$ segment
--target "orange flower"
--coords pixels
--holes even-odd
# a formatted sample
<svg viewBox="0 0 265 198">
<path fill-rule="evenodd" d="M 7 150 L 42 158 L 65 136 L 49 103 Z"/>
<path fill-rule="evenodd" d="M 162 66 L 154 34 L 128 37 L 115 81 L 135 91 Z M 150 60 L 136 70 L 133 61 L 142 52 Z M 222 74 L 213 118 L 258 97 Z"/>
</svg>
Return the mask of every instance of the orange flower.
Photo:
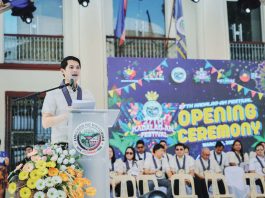
<svg viewBox="0 0 265 198">
<path fill-rule="evenodd" d="M 76 191 L 78 197 L 83 198 L 84 198 L 84 193 L 82 189 L 83 188 L 77 188 Z"/>
<path fill-rule="evenodd" d="M 86 190 L 86 195 L 89 196 L 95 196 L 96 192 L 96 189 L 93 187 L 88 187 Z"/>
<path fill-rule="evenodd" d="M 63 182 L 68 181 L 68 177 L 67 174 L 63 173 L 60 173 L 59 176 L 61 177 L 62 181 L 65 181 Z"/>
<path fill-rule="evenodd" d="M 77 186 L 79 188 L 81 188 L 85 185 L 84 184 L 83 178 L 75 178 L 73 182 L 73 184 Z"/>
<path fill-rule="evenodd" d="M 57 176 L 59 172 L 60 171 L 56 168 L 49 168 L 48 173 L 49 176 Z"/>
<path fill-rule="evenodd" d="M 91 184 L 91 181 L 85 178 L 84 179 L 84 184 L 88 186 L 92 185 Z"/>
<path fill-rule="evenodd" d="M 83 171 L 77 170 L 74 172 L 76 173 L 76 177 L 81 178 L 83 177 Z"/>
<path fill-rule="evenodd" d="M 73 168 L 71 167 L 67 167 L 67 172 L 73 176 L 75 176 L 75 172 Z"/>
</svg>

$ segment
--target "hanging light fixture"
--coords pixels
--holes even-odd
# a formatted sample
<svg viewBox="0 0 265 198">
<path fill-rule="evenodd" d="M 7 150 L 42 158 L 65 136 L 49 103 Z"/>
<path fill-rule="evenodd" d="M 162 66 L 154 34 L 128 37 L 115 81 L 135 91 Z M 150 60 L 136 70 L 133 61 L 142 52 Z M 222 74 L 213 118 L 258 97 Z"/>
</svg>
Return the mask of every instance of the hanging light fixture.
<svg viewBox="0 0 265 198">
<path fill-rule="evenodd" d="M 83 7 L 87 7 L 90 1 L 88 0 L 78 0 L 79 4 L 83 6 Z"/>
</svg>

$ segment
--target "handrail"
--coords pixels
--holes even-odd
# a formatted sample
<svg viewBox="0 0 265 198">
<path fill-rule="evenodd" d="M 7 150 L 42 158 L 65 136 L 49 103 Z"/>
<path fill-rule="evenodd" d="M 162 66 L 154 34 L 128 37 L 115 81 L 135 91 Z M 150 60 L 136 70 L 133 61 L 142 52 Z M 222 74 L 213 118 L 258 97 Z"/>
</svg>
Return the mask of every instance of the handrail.
<svg viewBox="0 0 265 198">
<path fill-rule="evenodd" d="M 8 36 L 21 37 L 37 37 L 52 38 L 64 38 L 63 35 L 41 35 L 29 34 L 31 35 L 27 34 L 4 34 L 4 36 Z"/>
</svg>

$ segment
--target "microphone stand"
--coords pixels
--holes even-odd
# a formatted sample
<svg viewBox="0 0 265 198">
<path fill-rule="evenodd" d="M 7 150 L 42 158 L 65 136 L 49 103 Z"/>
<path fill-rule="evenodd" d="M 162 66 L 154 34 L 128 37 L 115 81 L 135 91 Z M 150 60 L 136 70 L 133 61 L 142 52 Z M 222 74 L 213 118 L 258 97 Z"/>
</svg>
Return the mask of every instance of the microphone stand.
<svg viewBox="0 0 265 198">
<path fill-rule="evenodd" d="M 50 91 L 58 89 L 61 89 L 65 87 L 70 86 L 70 83 L 65 83 L 67 84 L 62 85 L 49 89 L 39 92 L 36 92 L 32 94 L 22 97 L 18 98 L 13 100 L 13 102 L 16 102 L 24 99 L 33 97 L 33 98 L 44 93 L 50 92 Z"/>
</svg>

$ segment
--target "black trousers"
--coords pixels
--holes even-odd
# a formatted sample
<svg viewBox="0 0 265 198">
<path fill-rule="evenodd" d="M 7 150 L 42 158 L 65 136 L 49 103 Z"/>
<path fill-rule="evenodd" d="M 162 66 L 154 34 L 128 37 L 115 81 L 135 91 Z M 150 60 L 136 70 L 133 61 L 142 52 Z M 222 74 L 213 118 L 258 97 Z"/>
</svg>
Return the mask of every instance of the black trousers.
<svg viewBox="0 0 265 198">
<path fill-rule="evenodd" d="M 205 179 L 200 179 L 199 177 L 195 176 L 194 179 L 195 188 L 195 192 L 198 196 L 200 198 L 209 198 L 208 190 L 207 188 Z M 223 181 L 219 180 L 221 181 L 218 181 L 218 186 L 220 194 L 226 194 L 225 189 Z M 208 189 L 211 186 L 212 182 L 210 181 L 208 181 Z"/>
</svg>

